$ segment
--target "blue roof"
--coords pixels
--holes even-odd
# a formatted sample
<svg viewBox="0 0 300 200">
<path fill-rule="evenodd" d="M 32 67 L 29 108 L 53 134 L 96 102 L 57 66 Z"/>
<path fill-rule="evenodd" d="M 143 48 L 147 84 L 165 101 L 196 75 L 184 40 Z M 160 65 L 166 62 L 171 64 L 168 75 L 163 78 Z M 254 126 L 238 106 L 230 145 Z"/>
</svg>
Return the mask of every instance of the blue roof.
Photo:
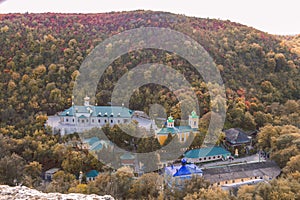
<svg viewBox="0 0 300 200">
<path fill-rule="evenodd" d="M 193 164 L 183 164 L 179 166 L 174 166 L 166 167 L 165 170 L 166 173 L 172 175 L 173 177 L 177 177 L 191 175 L 202 175 L 203 172 L 202 171 L 199 167 Z"/>
<path fill-rule="evenodd" d="M 95 106 L 89 105 L 91 106 L 72 106 L 59 114 L 61 116 L 74 116 L 76 112 L 77 113 L 82 114 L 84 113 L 94 117 L 112 117 L 129 118 L 132 116 L 133 112 L 133 111 L 125 107 L 119 106 Z"/>
<path fill-rule="evenodd" d="M 90 171 L 86 173 L 86 177 L 89 178 L 93 178 L 97 176 L 98 176 L 99 172 L 96 170 L 90 170 Z"/>
<path fill-rule="evenodd" d="M 170 128 L 164 128 L 160 129 L 160 131 L 156 134 L 158 134 L 162 135 L 171 133 L 172 134 L 180 133 L 189 132 L 197 131 L 197 129 L 193 129 L 189 126 L 175 126 L 177 127 L 172 128 L 174 127 Z"/>
<path fill-rule="evenodd" d="M 184 155 L 187 158 L 201 158 L 209 156 L 213 156 L 220 155 L 224 156 L 231 155 L 231 153 L 225 149 L 221 147 L 217 146 L 213 146 L 215 147 L 209 147 L 205 148 L 195 149 L 187 151 Z"/>
</svg>

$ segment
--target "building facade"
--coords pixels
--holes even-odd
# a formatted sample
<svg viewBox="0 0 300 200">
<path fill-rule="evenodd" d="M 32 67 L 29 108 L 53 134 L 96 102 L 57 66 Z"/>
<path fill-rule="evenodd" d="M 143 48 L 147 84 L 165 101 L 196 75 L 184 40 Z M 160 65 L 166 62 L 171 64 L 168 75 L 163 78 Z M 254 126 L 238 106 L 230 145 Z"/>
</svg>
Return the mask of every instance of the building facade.
<svg viewBox="0 0 300 200">
<path fill-rule="evenodd" d="M 261 182 L 267 182 L 280 175 L 281 171 L 280 167 L 276 163 L 271 161 L 265 162 L 243 163 L 238 164 L 226 165 L 220 167 L 218 166 L 210 168 L 203 169 L 203 175 L 204 179 L 208 180 L 213 186 L 218 186 L 224 189 L 229 189 L 243 185 L 247 185 L 254 184 Z"/>
<path fill-rule="evenodd" d="M 225 149 L 219 146 L 215 146 L 213 147 L 209 147 L 197 149 L 193 149 L 188 151 L 184 154 L 185 159 L 189 162 L 194 163 L 198 163 L 214 161 L 219 160 L 224 160 L 229 159 L 227 158 L 231 156 L 231 153 Z"/>
<path fill-rule="evenodd" d="M 116 124 L 125 124 L 131 122 L 132 118 L 133 111 L 123 106 L 98 106 L 90 105 L 89 100 L 91 99 L 88 97 L 84 97 L 84 105 L 82 106 L 73 105 L 69 108 L 58 114 L 59 118 L 59 123 L 52 127 L 56 131 L 60 132 L 62 135 L 77 132 L 82 132 L 90 129 L 96 127 L 101 127 L 107 124 L 112 126 Z"/>
<path fill-rule="evenodd" d="M 190 179 L 194 176 L 202 176 L 203 174 L 202 170 L 197 166 L 193 164 L 187 164 L 187 162 L 184 158 L 183 160 L 182 158 L 181 165 L 176 166 L 172 165 L 164 168 L 164 174 L 166 183 L 171 187 L 174 186 L 181 187 Z"/>
<path fill-rule="evenodd" d="M 182 142 L 186 142 L 188 137 L 192 134 L 196 132 L 198 132 L 199 116 L 193 111 L 189 117 L 188 122 L 188 126 L 175 126 L 174 123 L 175 121 L 172 116 L 169 116 L 166 122 L 166 127 L 165 127 L 161 129 L 156 132 L 156 136 L 158 140 L 161 145 L 164 144 L 164 143 L 168 136 L 168 134 L 170 134 L 178 136 L 180 141 Z"/>
<path fill-rule="evenodd" d="M 246 146 L 251 144 L 251 137 L 246 134 L 245 132 L 240 129 L 234 128 L 232 128 L 224 131 L 225 135 L 225 141 L 227 146 L 234 147 L 238 147 L 243 145 Z"/>
</svg>

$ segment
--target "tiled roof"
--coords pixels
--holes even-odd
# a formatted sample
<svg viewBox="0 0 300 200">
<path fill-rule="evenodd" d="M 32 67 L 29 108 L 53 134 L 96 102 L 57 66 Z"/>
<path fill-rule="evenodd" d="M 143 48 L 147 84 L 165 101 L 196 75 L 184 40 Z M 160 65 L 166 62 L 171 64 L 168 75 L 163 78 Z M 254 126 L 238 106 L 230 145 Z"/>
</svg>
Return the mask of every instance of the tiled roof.
<svg viewBox="0 0 300 200">
<path fill-rule="evenodd" d="M 92 116 L 97 117 L 95 116 L 104 117 L 112 117 L 129 118 L 132 116 L 133 112 L 133 111 L 125 107 L 119 106 L 73 106 L 60 113 L 60 116 L 73 116 L 76 114 L 74 113 L 85 114 L 89 114 L 87 115 Z"/>
<path fill-rule="evenodd" d="M 281 171 L 277 164 L 274 162 L 269 161 L 269 162 L 246 163 L 235 165 L 229 165 L 212 168 L 202 169 L 203 171 L 203 177 L 208 180 L 212 183 L 228 180 L 238 179 L 254 177 L 261 177 L 265 176 L 265 175 L 273 178 L 278 176 L 279 175 Z"/>
<path fill-rule="evenodd" d="M 234 128 L 229 129 L 224 131 L 225 133 L 225 139 L 232 144 L 238 144 L 249 143 L 250 141 L 250 139 L 248 137 L 242 130 Z"/>
<path fill-rule="evenodd" d="M 188 151 L 183 155 L 187 158 L 201 158 L 209 156 L 223 155 L 224 157 L 227 156 L 231 155 L 231 153 L 223 148 L 218 146 L 214 146 L 216 147 L 211 147 L 196 149 L 190 150 Z"/>
</svg>

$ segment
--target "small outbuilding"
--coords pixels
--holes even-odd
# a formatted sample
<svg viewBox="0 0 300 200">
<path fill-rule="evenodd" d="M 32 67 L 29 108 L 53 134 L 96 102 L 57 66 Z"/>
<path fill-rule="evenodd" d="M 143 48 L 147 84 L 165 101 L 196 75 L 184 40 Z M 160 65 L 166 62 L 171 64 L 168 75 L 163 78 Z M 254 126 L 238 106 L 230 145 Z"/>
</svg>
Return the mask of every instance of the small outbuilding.
<svg viewBox="0 0 300 200">
<path fill-rule="evenodd" d="M 220 160 L 225 160 L 231 156 L 231 153 L 225 149 L 219 146 L 213 146 L 215 147 L 210 147 L 195 149 L 190 150 L 185 153 L 184 156 L 187 161 L 193 163 L 197 163 L 213 161 Z"/>
<path fill-rule="evenodd" d="M 165 179 L 168 185 L 171 187 L 174 185 L 179 187 L 180 188 L 184 186 L 184 183 L 189 180 L 194 176 L 202 176 L 203 174 L 202 170 L 197 166 L 194 164 L 188 164 L 186 160 L 187 159 L 182 159 L 181 164 L 181 165 L 176 166 L 172 165 L 164 168 L 165 173 Z"/>
<path fill-rule="evenodd" d="M 240 129 L 236 128 L 232 128 L 224 131 L 225 135 L 225 141 L 227 146 L 234 147 L 238 147 L 243 145 L 246 146 L 251 144 L 251 137 L 246 134 L 245 132 Z"/>
<path fill-rule="evenodd" d="M 95 179 L 99 174 L 100 173 L 96 170 L 90 170 L 90 171 L 86 173 L 86 178 L 87 182 L 95 180 Z"/>
<path fill-rule="evenodd" d="M 46 171 L 45 172 L 45 176 L 44 177 L 46 181 L 52 181 L 53 177 L 54 174 L 60 170 L 59 168 L 52 168 Z"/>
</svg>

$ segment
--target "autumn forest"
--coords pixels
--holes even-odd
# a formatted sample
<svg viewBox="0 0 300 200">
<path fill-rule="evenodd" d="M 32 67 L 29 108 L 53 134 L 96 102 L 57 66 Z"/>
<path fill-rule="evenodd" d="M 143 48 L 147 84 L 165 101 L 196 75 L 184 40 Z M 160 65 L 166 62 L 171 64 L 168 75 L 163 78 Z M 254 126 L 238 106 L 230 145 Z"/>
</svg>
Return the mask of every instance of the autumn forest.
<svg viewBox="0 0 300 200">
<path fill-rule="evenodd" d="M 265 199 L 300 199 L 300 44 L 300 36 L 283 36 L 271 35 L 237 23 L 213 19 L 202 19 L 161 12 L 140 11 L 95 14 L 57 14 L 53 13 L 35 14 L 0 14 L 0 167 L 0 183 L 11 185 L 21 182 L 27 186 L 48 192 L 71 192 L 109 194 L 118 199 Z M 186 34 L 203 46 L 213 59 L 221 73 L 226 93 L 226 117 L 224 129 L 237 127 L 247 131 L 259 131 L 254 147 L 270 153 L 270 158 L 276 162 L 282 170 L 281 176 L 267 184 L 261 184 L 241 187 L 236 193 L 230 194 L 225 191 L 210 188 L 208 183 L 203 180 L 195 180 L 183 190 L 162 190 L 157 184 L 162 178 L 156 173 L 148 173 L 134 180 L 134 174 L 123 169 L 113 172 L 101 163 L 92 155 L 73 145 L 79 139 L 77 134 L 65 136 L 53 134 L 49 128 L 44 126 L 48 116 L 56 114 L 72 105 L 72 92 L 80 66 L 84 60 L 100 42 L 120 32 L 141 27 L 164 27 Z M 212 103 L 207 85 L 199 74 L 192 69 L 189 62 L 173 53 L 152 49 L 129 52 L 115 60 L 106 70 L 98 85 L 94 105 L 108 105 L 116 82 L 124 74 L 139 64 L 148 63 L 160 63 L 170 66 L 183 74 L 192 86 L 200 105 L 200 132 L 206 133 L 210 119 Z M 176 118 L 180 118 L 180 103 L 169 89 L 160 85 L 150 84 L 139 88 L 131 97 L 129 108 L 133 110 L 141 110 L 148 113 L 150 104 L 162 104 L 167 112 Z M 77 179 L 80 171 L 86 172 L 95 168 L 103 173 L 96 180 L 88 183 L 79 183 Z M 43 172 L 54 167 L 62 169 L 54 178 L 55 181 L 46 186 L 41 184 Z M 150 141 L 140 140 L 136 143 L 139 152 L 146 152 L 150 146 L 160 148 L 160 144 L 153 137 Z M 106 134 L 115 134 L 120 141 L 114 141 L 122 146 L 122 137 L 118 128 L 106 126 Z M 182 96 L 189 98 L 189 92 L 183 89 L 177 92 Z M 191 145 L 198 146 L 202 139 L 198 137 Z M 114 187 L 108 188 L 106 182 L 112 183 Z"/>
</svg>

